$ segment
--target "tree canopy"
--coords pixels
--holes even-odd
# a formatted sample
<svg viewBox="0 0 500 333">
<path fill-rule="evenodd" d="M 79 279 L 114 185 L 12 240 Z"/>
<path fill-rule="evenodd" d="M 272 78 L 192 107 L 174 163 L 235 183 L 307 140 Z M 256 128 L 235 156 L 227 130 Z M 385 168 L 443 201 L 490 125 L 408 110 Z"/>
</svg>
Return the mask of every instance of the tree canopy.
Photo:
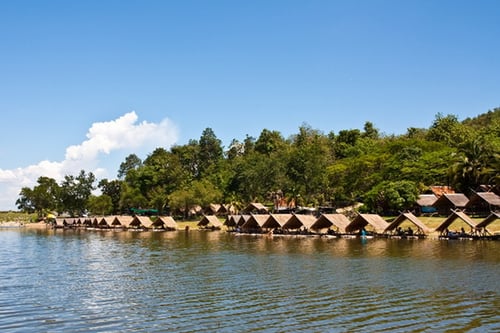
<svg viewBox="0 0 500 333">
<path fill-rule="evenodd" d="M 169 211 L 184 214 L 195 206 L 203 206 L 209 203 L 246 203 L 258 201 L 271 205 L 279 204 L 270 193 L 279 193 L 283 201 L 305 206 L 341 206 L 363 201 L 366 211 L 386 213 L 401 211 L 412 206 L 418 195 L 432 185 L 448 185 L 467 195 L 482 185 L 488 185 L 499 190 L 500 134 L 500 107 L 483 114 L 460 122 L 456 116 L 438 114 L 429 128 L 411 128 L 403 135 L 382 135 L 374 124 L 367 121 L 362 129 L 346 129 L 326 134 L 305 124 L 300 125 L 297 133 L 285 139 L 279 131 L 264 128 L 257 139 L 247 136 L 241 140 L 234 139 L 226 150 L 211 128 L 206 128 L 198 140 L 190 140 L 187 144 L 174 146 L 169 149 L 158 147 L 142 160 L 132 153 L 119 167 L 118 179 L 98 181 L 103 198 L 91 196 L 96 180 L 93 174 L 83 171 L 77 176 L 68 175 L 59 185 L 52 178 L 40 177 L 35 188 L 23 188 L 16 203 L 19 209 L 40 214 L 49 210 L 79 214 L 86 211 L 119 213 L 141 208 L 155 209 L 162 213 Z"/>
</svg>

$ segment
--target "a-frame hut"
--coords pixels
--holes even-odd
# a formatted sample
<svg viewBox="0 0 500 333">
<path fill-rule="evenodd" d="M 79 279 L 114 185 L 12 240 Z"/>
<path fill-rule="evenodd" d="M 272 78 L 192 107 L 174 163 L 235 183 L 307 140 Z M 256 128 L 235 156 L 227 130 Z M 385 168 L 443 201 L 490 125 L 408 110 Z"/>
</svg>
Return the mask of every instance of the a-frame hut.
<svg viewBox="0 0 500 333">
<path fill-rule="evenodd" d="M 115 216 L 111 225 L 112 228 L 128 228 L 133 219 L 133 216 L 125 215 L 118 215 L 120 216 Z"/>
<path fill-rule="evenodd" d="M 476 230 L 480 231 L 478 232 L 489 233 L 487 227 L 494 222 L 498 220 L 500 221 L 500 213 L 498 212 L 492 212 L 491 214 L 482 221 L 476 225 Z"/>
<path fill-rule="evenodd" d="M 236 228 L 238 220 L 239 222 L 240 216 L 241 215 L 227 215 L 223 225 L 230 229 L 232 229 Z"/>
<path fill-rule="evenodd" d="M 268 214 L 268 209 L 263 204 L 259 203 L 251 203 L 247 205 L 247 207 L 242 211 L 246 214 Z"/>
<path fill-rule="evenodd" d="M 452 213 L 434 230 L 442 234 L 446 232 L 452 223 L 459 219 L 466 223 L 472 230 L 476 230 L 476 224 L 472 221 L 470 217 L 463 212 L 461 211 L 452 211 Z"/>
<path fill-rule="evenodd" d="M 251 215 L 249 214 L 242 214 L 244 215 L 239 215 L 239 219 L 235 219 L 236 223 L 236 227 L 242 227 L 251 217 Z"/>
<path fill-rule="evenodd" d="M 205 229 L 220 229 L 223 225 L 223 223 L 219 220 L 217 216 L 213 215 L 206 215 L 198 222 L 197 226 L 200 228 Z"/>
<path fill-rule="evenodd" d="M 354 233 L 360 231 L 364 228 L 368 226 L 376 233 L 383 233 L 389 225 L 382 217 L 377 214 L 358 214 L 346 227 L 346 233 Z"/>
<path fill-rule="evenodd" d="M 334 229 L 335 232 L 340 233 L 345 233 L 345 230 L 350 221 L 345 215 L 336 213 L 330 214 L 323 214 L 311 225 L 311 229 L 317 231 L 324 229 Z"/>
<path fill-rule="evenodd" d="M 440 215 L 449 215 L 450 210 L 463 209 L 465 208 L 469 200 L 464 194 L 460 193 L 455 193 L 449 194 L 445 193 L 437 199 L 433 205 L 436 209 Z"/>
<path fill-rule="evenodd" d="M 316 220 L 317 219 L 314 215 L 293 214 L 291 218 L 283 225 L 283 229 L 294 230 L 300 229 L 303 228 L 309 231 L 311 227 Z"/>
<path fill-rule="evenodd" d="M 266 221 L 262 226 L 263 229 L 274 229 L 283 228 L 283 227 L 290 219 L 294 215 L 290 214 L 270 214 L 268 219 Z"/>
<path fill-rule="evenodd" d="M 384 231 L 384 233 L 391 233 L 397 230 L 397 229 L 401 224 L 407 220 L 416 226 L 417 230 L 415 234 L 425 235 L 430 233 L 431 229 L 429 228 L 413 214 L 408 212 L 409 213 L 402 213 L 392 221 Z"/>
<path fill-rule="evenodd" d="M 500 196 L 492 192 L 475 192 L 470 198 L 465 208 L 469 215 L 473 215 L 486 217 L 492 212 L 500 210 Z"/>
<path fill-rule="evenodd" d="M 251 214 L 247 221 L 241 225 L 241 227 L 242 231 L 246 232 L 255 233 L 261 233 L 262 231 L 262 227 L 267 220 L 270 216 L 271 215 L 265 214 Z"/>
<path fill-rule="evenodd" d="M 151 220 L 149 216 L 141 216 L 137 215 L 135 216 L 134 216 L 128 227 L 128 228 L 135 229 L 148 229 L 152 228 L 153 221 Z"/>
<path fill-rule="evenodd" d="M 160 216 L 153 222 L 152 227 L 153 229 L 160 230 L 172 231 L 177 230 L 177 224 L 173 217 L 169 216 Z"/>
</svg>

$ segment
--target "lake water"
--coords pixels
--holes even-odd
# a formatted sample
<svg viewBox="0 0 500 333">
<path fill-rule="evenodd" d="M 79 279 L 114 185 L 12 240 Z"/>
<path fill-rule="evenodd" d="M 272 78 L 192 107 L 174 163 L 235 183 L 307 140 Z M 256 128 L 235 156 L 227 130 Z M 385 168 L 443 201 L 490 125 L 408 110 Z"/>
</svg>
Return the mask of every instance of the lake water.
<svg viewBox="0 0 500 333">
<path fill-rule="evenodd" d="M 0 229 L 0 332 L 368 332 L 500 332 L 500 241 L 472 241 L 298 238 L 239 236 L 223 232 L 118 232 L 40 230 L 24 229 Z"/>
</svg>

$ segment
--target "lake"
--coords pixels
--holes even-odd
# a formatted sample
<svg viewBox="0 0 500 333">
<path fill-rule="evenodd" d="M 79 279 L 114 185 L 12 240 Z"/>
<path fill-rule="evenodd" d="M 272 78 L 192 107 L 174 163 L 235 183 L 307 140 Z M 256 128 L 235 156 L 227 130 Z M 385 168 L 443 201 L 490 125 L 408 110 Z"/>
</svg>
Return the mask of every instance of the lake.
<svg viewBox="0 0 500 333">
<path fill-rule="evenodd" d="M 294 238 L 244 235 L 238 236 L 231 233 L 202 231 L 154 232 L 111 232 L 72 230 L 5 229 L 0 229 L 0 331 L 9 332 L 368 332 L 500 332 L 500 241 L 475 241 Z"/>
</svg>

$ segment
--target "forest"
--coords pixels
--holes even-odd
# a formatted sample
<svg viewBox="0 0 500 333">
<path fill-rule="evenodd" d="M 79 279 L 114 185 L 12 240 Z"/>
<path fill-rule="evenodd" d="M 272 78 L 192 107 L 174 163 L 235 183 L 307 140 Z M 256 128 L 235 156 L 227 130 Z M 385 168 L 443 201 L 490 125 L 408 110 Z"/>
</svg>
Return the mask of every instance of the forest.
<svg viewBox="0 0 500 333">
<path fill-rule="evenodd" d="M 194 207 L 205 207 L 211 203 L 228 204 L 240 209 L 252 202 L 260 202 L 271 208 L 279 206 L 338 208 L 362 202 L 361 211 L 386 215 L 396 214 L 414 206 L 419 194 L 424 193 L 433 185 L 446 185 L 468 196 L 482 184 L 498 192 L 500 184 L 500 107 L 476 116 L 460 121 L 457 116 L 437 114 L 429 128 L 409 128 L 403 135 L 388 135 L 380 132 L 373 123 L 367 121 L 362 129 L 349 129 L 325 133 L 304 124 L 298 128 L 298 132 L 286 138 L 278 131 L 263 128 L 258 138 L 247 136 L 240 140 L 234 140 L 225 148 L 211 128 L 205 128 L 198 140 L 192 139 L 186 144 L 167 148 L 158 147 L 143 159 L 132 153 L 120 164 L 116 179 L 96 179 L 93 173 L 83 170 L 77 175 L 67 175 L 58 183 L 55 179 L 41 176 L 33 188 L 23 187 L 15 204 L 21 212 L 36 213 L 41 217 L 49 212 L 66 213 L 72 216 L 119 214 L 129 214 L 132 209 L 146 209 L 187 218 Z"/>
</svg>

